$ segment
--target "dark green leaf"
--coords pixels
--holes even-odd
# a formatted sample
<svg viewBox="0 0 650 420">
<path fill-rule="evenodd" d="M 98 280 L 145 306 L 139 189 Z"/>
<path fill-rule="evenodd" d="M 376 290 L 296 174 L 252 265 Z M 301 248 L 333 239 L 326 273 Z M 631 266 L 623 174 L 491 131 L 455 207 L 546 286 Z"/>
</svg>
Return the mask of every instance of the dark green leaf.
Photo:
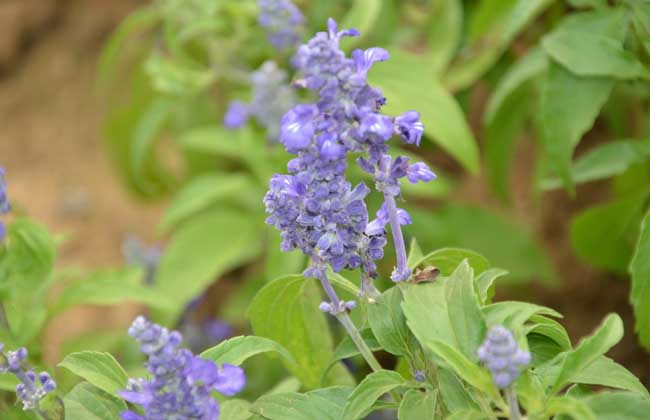
<svg viewBox="0 0 650 420">
<path fill-rule="evenodd" d="M 368 321 L 374 335 L 384 350 L 398 356 L 405 356 L 409 355 L 412 359 L 412 354 L 417 345 L 414 337 L 406 325 L 406 319 L 402 313 L 401 304 L 403 300 L 401 290 L 397 287 L 392 287 L 386 291 L 379 297 L 375 303 L 369 303 L 367 307 Z"/>
<path fill-rule="evenodd" d="M 575 420 L 596 420 L 596 418 L 591 410 L 583 401 L 566 396 L 554 397 L 547 402 L 546 409 L 546 416 L 552 416 L 560 414 L 565 414 L 570 416 Z"/>
<path fill-rule="evenodd" d="M 246 360 L 251 357 L 261 353 L 274 352 L 283 356 L 289 361 L 295 363 L 293 356 L 283 347 L 274 341 L 263 337 L 251 336 L 239 336 L 224 341 L 213 347 L 202 352 L 200 356 L 203 358 L 212 360 L 220 364 L 226 363 L 236 365 L 240 365 Z"/>
<path fill-rule="evenodd" d="M 340 418 L 345 419 L 354 420 L 358 419 L 383 395 L 401 386 L 406 385 L 406 380 L 396 372 L 383 370 L 372 373 L 364 378 L 364 379 L 352 392 L 349 396 L 343 412 Z"/>
<path fill-rule="evenodd" d="M 614 392 L 612 393 L 598 393 L 585 398 L 584 403 L 594 412 L 596 420 L 643 420 L 647 419 L 650 412 L 650 400 L 642 397 L 636 394 L 621 392 Z"/>
<path fill-rule="evenodd" d="M 331 387 L 317 390 L 302 394 L 300 393 L 283 393 L 264 396 L 258 399 L 250 409 L 251 412 L 256 413 L 270 420 L 340 420 L 347 399 L 351 392 L 351 388 L 345 387 Z"/>
<path fill-rule="evenodd" d="M 429 391 L 423 392 L 419 390 L 409 390 L 404 395 L 398 411 L 398 420 L 435 420 L 437 397 L 437 391 Z"/>
<path fill-rule="evenodd" d="M 629 270 L 632 278 L 632 288 L 630 297 L 634 310 L 636 322 L 635 329 L 639 335 L 639 339 L 646 348 L 650 348 L 650 211 L 645 216 L 641 225 L 641 231 L 636 248 Z"/>
<path fill-rule="evenodd" d="M 84 351 L 67 355 L 64 359 L 58 366 L 65 368 L 88 381 L 89 383 L 110 394 L 116 395 L 117 391 L 125 389 L 128 379 L 128 375 L 111 354 L 91 351 Z"/>
<path fill-rule="evenodd" d="M 437 370 L 437 376 L 440 392 L 447 411 L 451 413 L 468 410 L 478 409 L 478 406 L 459 378 L 449 370 L 440 366 Z"/>
<path fill-rule="evenodd" d="M 601 356 L 572 378 L 572 382 L 583 384 L 600 385 L 635 392 L 646 398 L 650 398 L 650 394 L 645 386 L 641 383 L 637 377 L 621 365 L 604 356 Z"/>
<path fill-rule="evenodd" d="M 354 28 L 360 32 L 360 37 L 355 37 L 345 42 L 345 47 L 350 47 L 356 45 L 361 42 L 371 34 L 374 25 L 381 13 L 382 6 L 384 2 L 381 0 L 353 0 L 352 4 L 338 26 L 343 29 Z"/>
<path fill-rule="evenodd" d="M 74 387 L 63 399 L 65 408 L 65 420 L 112 420 L 119 419 L 122 411 L 126 411 L 127 407 L 123 401 L 86 382 L 82 382 Z"/>
<path fill-rule="evenodd" d="M 488 326 L 503 325 L 517 333 L 529 319 L 535 315 L 546 315 L 561 318 L 561 314 L 550 308 L 525 302 L 513 301 L 503 301 L 484 306 L 482 309 Z"/>
<path fill-rule="evenodd" d="M 463 5 L 461 0 L 442 0 L 433 3 L 431 12 L 432 20 L 430 26 L 429 35 L 430 55 L 432 56 L 433 66 L 438 74 L 444 71 L 455 54 L 461 39 L 463 26 Z"/>
</svg>

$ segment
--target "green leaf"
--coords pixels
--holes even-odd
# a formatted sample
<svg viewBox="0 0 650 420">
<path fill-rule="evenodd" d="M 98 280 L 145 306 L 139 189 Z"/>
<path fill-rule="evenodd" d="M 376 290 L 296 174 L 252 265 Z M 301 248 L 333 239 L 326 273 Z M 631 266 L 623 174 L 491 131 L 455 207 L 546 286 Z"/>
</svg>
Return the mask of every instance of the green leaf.
<svg viewBox="0 0 650 420">
<path fill-rule="evenodd" d="M 250 135 L 249 130 L 229 130 L 219 127 L 206 126 L 189 131 L 181 136 L 177 141 L 185 149 L 197 152 L 213 154 L 220 157 L 238 160 L 242 158 L 246 151 L 242 146 L 241 136 Z"/>
<path fill-rule="evenodd" d="M 579 16 L 566 19 L 552 32 L 543 38 L 542 43 L 545 51 L 555 60 L 576 75 L 581 76 L 597 76 L 624 79 L 650 78 L 650 72 L 631 52 L 624 50 L 621 36 L 618 27 L 625 27 L 627 18 L 623 13 L 607 10 L 601 12 L 585 13 L 583 20 Z M 602 25 L 594 25 L 596 19 L 602 20 Z"/>
<path fill-rule="evenodd" d="M 489 418 L 488 415 L 476 410 L 471 410 L 467 409 L 469 410 L 464 410 L 453 412 L 445 419 L 447 420 L 483 420 Z"/>
<path fill-rule="evenodd" d="M 56 314 L 75 305 L 87 304 L 98 305 L 113 305 L 125 302 L 133 302 L 142 303 L 158 309 L 171 309 L 174 301 L 163 296 L 154 289 L 143 284 L 143 272 L 135 268 L 129 267 L 118 269 L 107 269 L 94 272 L 83 278 L 75 281 L 64 289 L 58 296 L 50 310 L 51 314 Z"/>
<path fill-rule="evenodd" d="M 646 398 L 650 397 L 650 394 L 645 386 L 640 382 L 638 378 L 624 367 L 611 359 L 604 356 L 600 356 L 593 362 L 571 379 L 575 383 L 594 385 L 600 385 L 635 392 Z"/>
<path fill-rule="evenodd" d="M 571 175 L 575 183 L 584 183 L 607 178 L 622 174 L 625 172 L 633 165 L 650 159 L 650 140 L 617 140 L 600 145 L 595 147 L 577 159 L 571 169 Z M 545 189 L 554 189 L 562 186 L 559 178 L 547 178 L 542 181 L 542 187 Z"/>
<path fill-rule="evenodd" d="M 494 294 L 495 282 L 497 278 L 507 275 L 508 271 L 498 268 L 491 268 L 479 274 L 476 279 L 476 287 L 481 304 L 485 305 L 491 303 L 491 300 Z"/>
<path fill-rule="evenodd" d="M 575 350 L 569 351 L 559 356 L 563 358 L 560 363 L 560 367 L 556 377 L 552 384 L 552 393 L 555 393 L 566 385 L 574 381 L 574 378 L 617 343 L 623 337 L 623 324 L 621 318 L 615 314 L 610 314 L 603 322 L 601 326 L 590 336 L 582 340 Z"/>
<path fill-rule="evenodd" d="M 285 363 L 293 375 L 297 377 L 308 388 L 318 387 L 321 383 L 321 376 L 333 358 L 333 342 L 324 314 L 317 308 L 321 298 L 315 279 L 307 279 L 299 274 L 273 280 L 260 290 L 252 301 L 248 314 L 255 334 L 275 341 L 288 350 L 296 358 L 296 363 Z M 338 365 L 329 376 L 329 382 L 350 383 L 350 378 L 342 366 Z"/>
<path fill-rule="evenodd" d="M 397 287 L 392 287 L 386 291 L 379 297 L 375 303 L 370 303 L 366 306 L 367 310 L 369 324 L 376 339 L 384 350 L 398 356 L 404 356 L 411 355 L 417 345 L 415 338 L 407 327 L 405 318 L 400 305 L 403 300 L 401 290 Z"/>
<path fill-rule="evenodd" d="M 566 396 L 554 397 L 547 402 L 545 414 L 550 417 L 560 414 L 565 414 L 570 416 L 575 420 L 596 420 L 596 418 L 591 410 L 583 401 Z"/>
<path fill-rule="evenodd" d="M 347 334 L 335 349 L 334 353 L 333 362 L 359 355 L 360 353 L 355 344 Z M 360 331 L 362 337 L 372 352 L 383 349 L 375 337 L 371 329 L 367 328 Z"/>
<path fill-rule="evenodd" d="M 226 363 L 239 366 L 246 360 L 251 357 L 261 353 L 274 352 L 279 354 L 286 358 L 290 362 L 295 363 L 295 359 L 284 347 L 272 340 L 263 337 L 251 336 L 239 336 L 224 341 L 213 347 L 202 352 L 200 356 L 206 359 L 212 360 L 220 364 Z"/>
<path fill-rule="evenodd" d="M 230 399 L 220 403 L 220 407 L 219 420 L 246 420 L 250 418 L 252 414 L 249 410 L 251 407 L 251 403 L 245 400 L 239 399 Z"/>
<path fill-rule="evenodd" d="M 422 392 L 414 389 L 406 392 L 399 407 L 398 414 L 398 420 L 435 420 L 436 409 L 437 391 L 430 391 Z"/>
<path fill-rule="evenodd" d="M 646 398 L 641 397 L 637 394 L 621 392 L 602 392 L 587 397 L 582 401 L 594 412 L 596 420 L 642 420 L 647 419 L 650 411 L 650 401 Z"/>
<path fill-rule="evenodd" d="M 452 64 L 444 79 L 444 85 L 453 91 L 461 90 L 470 86 L 484 74 L 488 69 L 494 65 L 512 41 L 526 26 L 530 22 L 551 4 L 554 0 L 485 0 L 479 3 L 478 8 L 472 15 L 471 20 L 468 24 L 470 33 L 465 44 L 461 48 L 462 53 Z"/>
<path fill-rule="evenodd" d="M 264 396 L 258 399 L 250 409 L 251 412 L 256 413 L 270 420 L 340 420 L 347 397 L 350 395 L 351 388 L 347 387 L 331 387 L 317 390 L 302 394 L 300 393 L 283 393 Z"/>
<path fill-rule="evenodd" d="M 633 26 L 638 39 L 648 53 L 650 53 L 650 3 L 638 1 L 636 2 L 627 2 L 633 9 Z"/>
<path fill-rule="evenodd" d="M 559 175 L 565 188 L 570 192 L 574 192 L 574 182 L 570 169 L 571 159 L 574 149 L 580 141 L 584 133 L 591 128 L 602 107 L 609 96 L 614 84 L 613 79 L 591 77 L 587 78 L 574 75 L 559 65 L 552 62 L 550 66 L 548 76 L 543 88 L 541 112 L 542 136 L 542 145 L 555 173 Z"/>
<path fill-rule="evenodd" d="M 635 330 L 639 335 L 639 339 L 641 343 L 646 349 L 650 348 L 650 211 L 645 216 L 641 225 L 641 231 L 633 258 L 629 269 L 632 281 L 632 286 L 630 298 L 634 310 L 636 322 Z"/>
<path fill-rule="evenodd" d="M 459 378 L 449 370 L 442 367 L 438 367 L 437 372 L 437 376 L 440 393 L 445 406 L 448 412 L 453 413 L 461 411 L 478 409 L 478 406 Z"/>
<path fill-rule="evenodd" d="M 433 66 L 438 74 L 445 70 L 453 57 L 457 49 L 461 39 L 463 26 L 463 6 L 461 0 L 442 0 L 433 3 L 431 13 L 432 19 L 429 32 L 429 50 L 433 62 Z"/>
<path fill-rule="evenodd" d="M 513 301 L 503 301 L 484 306 L 482 309 L 488 326 L 503 325 L 509 329 L 517 332 L 522 328 L 525 323 L 535 315 L 547 315 L 553 317 L 562 318 L 561 314 L 550 308 L 525 302 Z"/>
<path fill-rule="evenodd" d="M 116 395 L 117 391 L 125 389 L 128 379 L 128 375 L 112 355 L 108 353 L 89 351 L 83 351 L 67 355 L 58 365 L 67 369 L 86 380 L 91 384 L 104 391 Z"/>
<path fill-rule="evenodd" d="M 351 38 L 345 42 L 345 47 L 351 47 L 360 43 L 371 34 L 374 25 L 381 13 L 383 1 L 379 0 L 353 0 L 351 6 L 339 24 L 339 28 L 345 29 L 350 28 L 355 28 L 360 32 L 360 36 Z"/>
<path fill-rule="evenodd" d="M 344 419 L 355 420 L 361 418 L 364 413 L 383 395 L 401 386 L 406 385 L 406 380 L 400 375 L 394 371 L 380 370 L 372 373 L 365 377 L 363 381 L 355 388 L 349 396 L 343 412 L 340 418 Z"/>
<path fill-rule="evenodd" d="M 478 173 L 479 167 L 479 156 L 476 141 L 461 109 L 455 98 L 436 81 L 426 62 L 420 57 L 400 51 L 391 52 L 391 59 L 374 67 L 368 76 L 372 85 L 379 87 L 388 99 L 387 104 L 384 109 L 387 113 L 397 115 L 409 110 L 418 110 L 425 129 L 425 137 L 431 139 L 456 159 L 468 170 L 474 174 Z M 407 77 L 404 72 L 405 68 L 411 69 Z"/>
<path fill-rule="evenodd" d="M 186 186 L 177 193 L 174 199 L 167 208 L 159 226 L 159 231 L 164 233 L 188 218 L 208 208 L 222 200 L 228 199 L 231 203 L 240 201 L 249 195 L 241 191 L 254 192 L 256 188 L 254 181 L 250 176 L 242 174 L 222 174 L 205 174 L 192 179 Z"/>
<path fill-rule="evenodd" d="M 487 270 L 490 266 L 489 261 L 482 255 L 476 252 L 467 249 L 455 248 L 450 248 L 439 249 L 421 257 L 413 262 L 410 266 L 414 268 L 419 267 L 432 265 L 440 270 L 441 275 L 447 276 L 452 274 L 465 259 L 469 264 L 477 275 Z"/>
<path fill-rule="evenodd" d="M 127 407 L 123 401 L 86 382 L 82 382 L 74 387 L 64 398 L 65 416 L 65 420 L 114 420 L 120 418 L 121 411 L 126 411 Z"/>
<path fill-rule="evenodd" d="M 346 278 L 340 274 L 332 271 L 328 269 L 328 277 L 333 285 L 348 293 L 353 296 L 358 296 L 361 290 L 356 285 Z"/>
<path fill-rule="evenodd" d="M 190 220 L 177 230 L 161 259 L 158 269 L 154 289 L 165 297 L 178 302 L 178 306 L 166 316 L 177 317 L 183 309 L 186 302 L 203 292 L 208 286 L 226 272 L 256 257 L 260 251 L 260 240 L 256 237 L 259 232 L 257 222 L 244 217 L 241 213 L 226 209 L 221 209 L 202 214 Z"/>
<path fill-rule="evenodd" d="M 570 5 L 577 8 L 604 8 L 608 6 L 607 0 L 567 0 Z"/>
<path fill-rule="evenodd" d="M 649 194 L 645 193 L 616 200 L 589 208 L 578 214 L 573 220 L 570 227 L 570 233 L 571 243 L 578 256 L 597 267 L 622 273 L 626 272 L 631 259 L 638 234 L 646 198 Z"/>
<path fill-rule="evenodd" d="M 415 237 L 414 236 L 411 240 L 409 248 L 409 253 L 407 259 L 407 265 L 410 267 L 416 267 L 416 263 L 421 260 L 424 255 Z"/>
</svg>

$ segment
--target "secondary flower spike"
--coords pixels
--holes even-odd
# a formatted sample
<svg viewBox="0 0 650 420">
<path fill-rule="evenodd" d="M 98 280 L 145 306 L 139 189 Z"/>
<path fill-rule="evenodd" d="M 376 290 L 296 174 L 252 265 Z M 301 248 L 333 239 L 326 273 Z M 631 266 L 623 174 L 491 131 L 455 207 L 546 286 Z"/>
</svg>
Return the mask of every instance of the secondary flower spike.
<svg viewBox="0 0 650 420">
<path fill-rule="evenodd" d="M 299 9 L 289 0 L 258 0 L 258 4 L 260 11 L 258 22 L 266 30 L 269 41 L 276 48 L 282 50 L 294 46 L 299 42 L 304 18 Z"/>
<path fill-rule="evenodd" d="M 14 351 L 3 352 L 4 345 L 0 342 L 0 373 L 12 373 L 20 382 L 16 387 L 16 393 L 23 405 L 23 410 L 38 410 L 40 401 L 48 394 L 52 392 L 56 388 L 56 384 L 47 372 L 42 372 L 37 376 L 33 369 L 26 368 L 25 363 L 28 353 L 24 347 Z"/>
<path fill-rule="evenodd" d="M 193 355 L 190 350 L 179 348 L 183 337 L 176 331 L 172 331 L 150 322 L 140 316 L 135 319 L 129 330 L 129 335 L 139 341 L 141 352 L 149 357 L 145 365 L 152 377 L 148 378 L 129 379 L 126 390 L 118 392 L 126 401 L 142 406 L 144 415 L 128 410 L 121 414 L 122 420 L 152 420 L 177 419 L 217 420 L 219 416 L 219 403 L 210 395 L 213 390 L 230 397 L 242 390 L 245 384 L 244 371 L 239 367 L 227 364 L 218 367 L 214 362 Z"/>
<path fill-rule="evenodd" d="M 485 340 L 478 350 L 477 353 L 479 360 L 484 363 L 491 374 L 494 382 L 498 388 L 503 389 L 508 387 L 519 377 L 521 369 L 526 367 L 531 362 L 531 356 L 529 352 L 520 349 L 511 331 L 503 326 L 499 325 L 491 328 L 488 332 Z"/>
<path fill-rule="evenodd" d="M 10 211 L 11 207 L 7 194 L 7 186 L 5 176 L 5 171 L 3 167 L 0 167 L 0 215 L 6 214 Z M 4 224 L 0 221 L 0 242 L 3 240 L 6 234 L 6 228 Z"/>
</svg>

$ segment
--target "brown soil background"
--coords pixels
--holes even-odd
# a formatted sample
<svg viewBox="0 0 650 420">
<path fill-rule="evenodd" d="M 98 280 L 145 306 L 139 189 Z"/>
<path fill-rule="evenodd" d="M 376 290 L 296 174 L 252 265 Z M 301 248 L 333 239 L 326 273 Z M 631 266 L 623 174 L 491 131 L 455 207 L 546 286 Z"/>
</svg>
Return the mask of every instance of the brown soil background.
<svg viewBox="0 0 650 420">
<path fill-rule="evenodd" d="M 153 239 L 153 228 L 161 212 L 161 205 L 141 205 L 119 184 L 103 146 L 101 126 L 105 105 L 95 89 L 96 63 L 101 46 L 114 27 L 134 8 L 143 3 L 137 0 L 1 0 L 0 5 L 0 164 L 6 167 L 9 179 L 9 193 L 19 212 L 23 211 L 46 224 L 54 233 L 69 235 L 60 249 L 59 265 L 107 266 L 121 262 L 120 245 L 126 234 L 135 233 L 147 239 Z M 514 214 L 517 219 L 533 226 L 554 261 L 561 278 L 557 288 L 551 289 L 534 284 L 500 294 L 498 298 L 519 298 L 550 306 L 565 315 L 564 323 L 572 337 L 579 337 L 592 331 L 608 312 L 616 311 L 624 318 L 626 336 L 610 355 L 641 377 L 646 385 L 650 384 L 650 358 L 638 345 L 633 330 L 633 319 L 628 300 L 630 282 L 626 279 L 595 271 L 576 259 L 568 242 L 568 221 L 574 212 L 603 198 L 604 185 L 593 185 L 580 189 L 576 200 L 571 200 L 562 192 L 547 194 L 540 205 L 531 200 L 528 193 L 528 174 L 534 151 L 530 141 L 520 148 L 515 160 Z M 52 323 L 46 338 L 48 357 L 52 363 L 58 359 L 58 347 L 64 337 L 84 331 L 127 325 L 135 311 L 133 307 L 112 308 L 82 308 L 67 312 Z M 467 180 L 457 195 L 465 201 L 488 203 L 497 210 L 501 209 L 479 177 Z M 481 86 L 474 90 L 478 111 L 471 113 L 470 120 L 477 120 L 486 93 Z"/>
</svg>

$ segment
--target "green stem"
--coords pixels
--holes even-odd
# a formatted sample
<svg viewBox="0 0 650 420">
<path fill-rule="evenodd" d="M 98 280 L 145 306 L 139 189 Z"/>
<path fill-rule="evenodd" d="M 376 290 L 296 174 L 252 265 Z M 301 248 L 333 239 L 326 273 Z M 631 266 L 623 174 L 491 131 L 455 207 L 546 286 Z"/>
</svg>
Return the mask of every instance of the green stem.
<svg viewBox="0 0 650 420">
<path fill-rule="evenodd" d="M 507 401 L 509 407 L 510 419 L 513 420 L 521 420 L 521 415 L 517 398 L 515 391 L 513 386 L 509 386 L 509 387 L 505 389 L 505 393 Z"/>
<path fill-rule="evenodd" d="M 373 371 L 377 372 L 382 369 L 382 368 L 369 347 L 367 345 L 347 312 L 339 312 L 336 316 L 356 346 L 359 351 Z"/>
</svg>

